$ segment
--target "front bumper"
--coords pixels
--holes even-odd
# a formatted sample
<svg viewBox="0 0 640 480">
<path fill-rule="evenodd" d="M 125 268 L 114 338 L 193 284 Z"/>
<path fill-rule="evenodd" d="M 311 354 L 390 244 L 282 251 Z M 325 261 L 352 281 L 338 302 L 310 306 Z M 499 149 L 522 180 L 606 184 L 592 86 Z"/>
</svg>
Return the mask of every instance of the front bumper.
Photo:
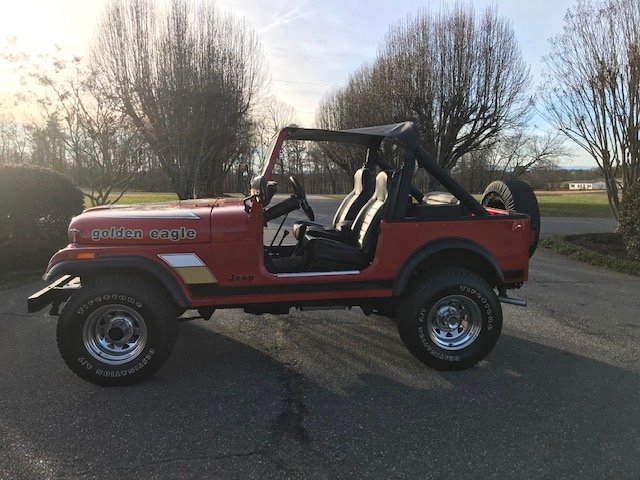
<svg viewBox="0 0 640 480">
<path fill-rule="evenodd" d="M 40 311 L 51 303 L 52 307 L 49 313 L 52 315 L 57 315 L 59 305 L 70 297 L 73 293 L 79 289 L 81 285 L 79 277 L 74 277 L 70 275 L 65 275 L 60 278 L 41 290 L 30 296 L 27 301 L 28 312 L 31 313 Z"/>
</svg>

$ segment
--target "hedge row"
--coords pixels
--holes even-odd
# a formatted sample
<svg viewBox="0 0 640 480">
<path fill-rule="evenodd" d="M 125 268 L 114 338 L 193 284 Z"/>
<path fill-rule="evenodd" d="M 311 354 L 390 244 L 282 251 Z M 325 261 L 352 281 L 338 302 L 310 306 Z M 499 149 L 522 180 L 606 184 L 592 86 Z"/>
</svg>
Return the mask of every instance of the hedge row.
<svg viewBox="0 0 640 480">
<path fill-rule="evenodd" d="M 81 212 L 83 208 L 83 194 L 72 182 L 57 173 L 36 167 L 6 165 L 0 167 L 0 266 L 3 270 L 45 266 L 50 256 L 67 243 L 67 229 L 70 219 Z"/>
</svg>

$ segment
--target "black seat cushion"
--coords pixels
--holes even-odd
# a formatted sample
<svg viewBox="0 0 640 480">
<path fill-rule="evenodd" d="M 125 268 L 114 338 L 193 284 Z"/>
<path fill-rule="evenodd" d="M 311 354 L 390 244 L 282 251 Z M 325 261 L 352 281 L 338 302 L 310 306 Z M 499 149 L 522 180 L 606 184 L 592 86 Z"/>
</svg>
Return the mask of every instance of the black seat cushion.
<svg viewBox="0 0 640 480">
<path fill-rule="evenodd" d="M 272 273 L 299 272 L 303 270 L 303 256 L 284 257 L 280 257 L 272 258 L 266 255 L 265 260 L 265 266 L 268 271 Z"/>
<path fill-rule="evenodd" d="M 307 238 L 305 249 L 304 263 L 303 267 L 305 271 L 329 271 L 352 270 L 359 270 L 366 267 L 369 263 L 369 259 L 358 246 L 350 245 L 338 240 L 325 238 Z"/>
<path fill-rule="evenodd" d="M 361 269 L 367 266 L 374 254 L 377 241 L 379 223 L 384 215 L 385 205 L 388 198 L 388 175 L 384 172 L 380 172 L 376 178 L 376 189 L 374 194 L 357 215 L 351 231 L 351 238 L 328 238 L 307 234 L 304 238 L 304 271 L 324 271 Z"/>
</svg>

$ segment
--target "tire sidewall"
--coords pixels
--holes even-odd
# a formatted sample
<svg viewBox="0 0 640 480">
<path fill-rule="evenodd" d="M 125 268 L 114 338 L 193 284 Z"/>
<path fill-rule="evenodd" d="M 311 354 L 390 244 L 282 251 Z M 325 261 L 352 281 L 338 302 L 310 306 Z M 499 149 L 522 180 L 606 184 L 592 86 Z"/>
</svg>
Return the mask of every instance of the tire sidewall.
<svg viewBox="0 0 640 480">
<path fill-rule="evenodd" d="M 60 352 L 71 369 L 81 377 L 94 383 L 105 385 L 132 384 L 151 376 L 161 367 L 172 346 L 163 318 L 156 305 L 139 292 L 115 288 L 107 289 L 93 288 L 86 292 L 80 292 L 72 297 L 61 313 L 58 324 L 58 341 Z M 123 305 L 137 312 L 144 320 L 147 332 L 146 344 L 139 354 L 128 362 L 118 365 L 114 365 L 103 362 L 90 353 L 84 344 L 83 335 L 85 324 L 93 312 L 102 307 L 109 305 Z"/>
<path fill-rule="evenodd" d="M 502 313 L 500 305 L 492 290 L 488 291 L 483 285 L 477 284 L 471 279 L 463 283 L 453 281 L 446 280 L 431 282 L 414 293 L 412 301 L 403 310 L 403 317 L 399 324 L 400 333 L 404 342 L 412 353 L 422 362 L 439 369 L 459 369 L 466 368 L 476 363 L 487 355 L 496 343 L 500 335 L 502 326 Z M 477 337 L 470 345 L 459 350 L 447 350 L 434 343 L 429 334 L 429 314 L 434 305 L 440 300 L 450 295 L 459 295 L 467 297 L 478 306 L 481 314 L 481 328 Z"/>
</svg>

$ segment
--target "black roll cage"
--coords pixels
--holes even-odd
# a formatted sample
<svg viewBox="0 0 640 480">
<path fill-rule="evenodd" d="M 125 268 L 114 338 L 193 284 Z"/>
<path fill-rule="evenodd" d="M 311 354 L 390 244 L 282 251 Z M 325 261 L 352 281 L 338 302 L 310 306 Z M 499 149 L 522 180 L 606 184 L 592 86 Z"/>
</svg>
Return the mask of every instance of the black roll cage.
<svg viewBox="0 0 640 480">
<path fill-rule="evenodd" d="M 384 139 L 390 139 L 404 146 L 406 150 L 403 164 L 399 172 L 399 177 L 395 190 L 389 194 L 394 196 L 395 205 L 393 217 L 398 218 L 398 214 L 402 215 L 405 210 L 403 206 L 410 195 L 419 202 L 423 202 L 423 193 L 411 183 L 416 162 L 438 181 L 447 190 L 459 200 L 462 205 L 475 215 L 480 216 L 485 216 L 489 215 L 483 206 L 459 184 L 455 181 L 447 171 L 440 167 L 430 154 L 419 144 L 419 133 L 417 125 L 413 122 L 400 123 L 345 130 L 308 129 L 296 127 L 288 127 L 284 129 L 286 139 L 291 140 L 322 141 L 362 145 L 367 148 L 367 157 L 366 163 L 374 162 L 381 170 L 390 171 L 397 170 L 378 155 L 378 149 Z"/>
</svg>

